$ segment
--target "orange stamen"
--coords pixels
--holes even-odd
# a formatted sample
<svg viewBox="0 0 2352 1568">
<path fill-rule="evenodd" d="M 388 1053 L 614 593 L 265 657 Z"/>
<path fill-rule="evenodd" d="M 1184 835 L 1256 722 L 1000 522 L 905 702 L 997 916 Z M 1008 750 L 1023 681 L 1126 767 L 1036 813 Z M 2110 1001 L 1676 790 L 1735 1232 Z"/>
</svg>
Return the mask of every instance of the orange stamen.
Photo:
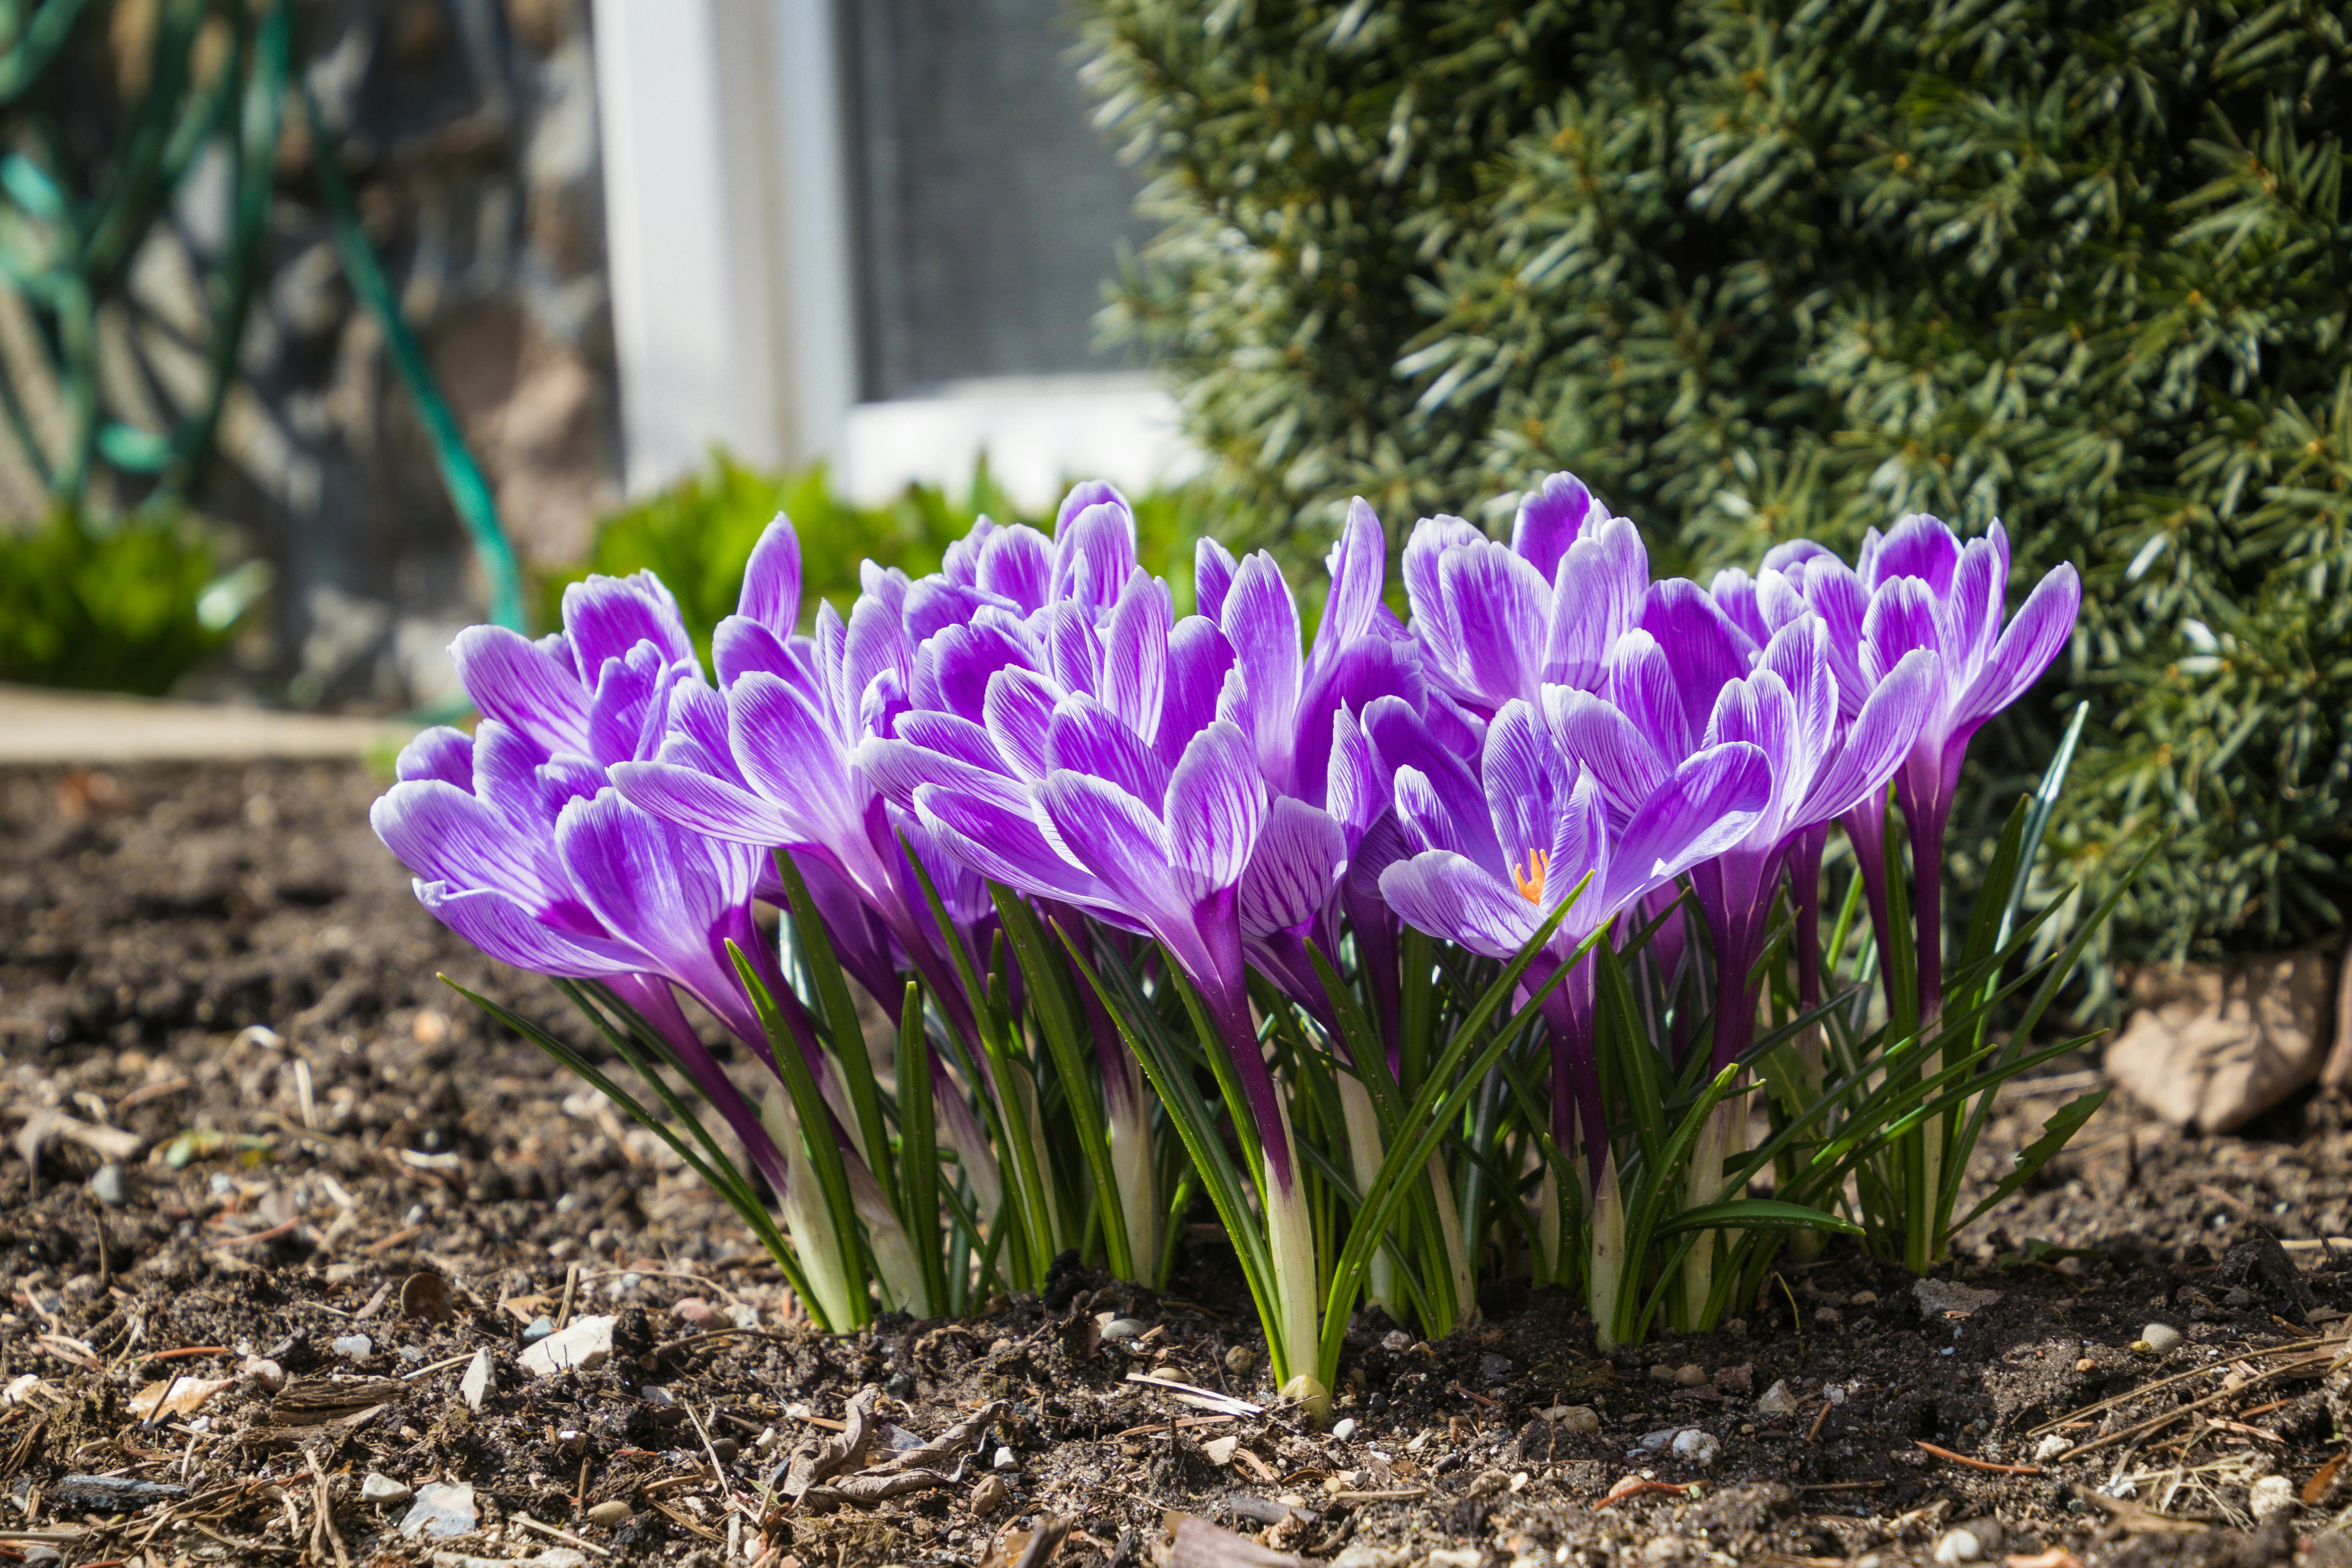
<svg viewBox="0 0 2352 1568">
<path fill-rule="evenodd" d="M 1549 853 L 1542 849 L 1529 849 L 1528 856 L 1528 871 L 1523 876 L 1514 864 L 1512 870 L 1513 879 L 1520 895 L 1531 903 L 1541 903 L 1549 869 Z"/>
</svg>

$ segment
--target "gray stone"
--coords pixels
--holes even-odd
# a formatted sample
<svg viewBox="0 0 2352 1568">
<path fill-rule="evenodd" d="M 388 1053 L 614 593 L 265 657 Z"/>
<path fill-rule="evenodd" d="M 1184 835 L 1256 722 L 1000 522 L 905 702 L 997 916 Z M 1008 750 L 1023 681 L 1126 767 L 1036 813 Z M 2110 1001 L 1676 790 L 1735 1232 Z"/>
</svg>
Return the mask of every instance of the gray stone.
<svg viewBox="0 0 2352 1568">
<path fill-rule="evenodd" d="M 397 1527 L 403 1537 L 446 1538 L 469 1532 L 477 1527 L 478 1515 L 472 1484 L 465 1482 L 448 1483 L 436 1482 L 417 1489 L 413 1506 Z"/>
<path fill-rule="evenodd" d="M 355 1360 L 364 1360 L 373 1353 L 373 1341 L 367 1335 L 355 1333 L 336 1338 L 330 1344 L 335 1353 Z"/>
<path fill-rule="evenodd" d="M 523 1330 L 520 1337 L 522 1344 L 530 1345 L 554 1333 L 554 1325 L 551 1319 L 543 1316 L 535 1319 Z"/>
<path fill-rule="evenodd" d="M 2140 1339 L 2150 1350 L 2159 1353 L 2168 1351 L 2182 1342 L 2184 1337 L 2181 1331 L 2162 1322 L 2150 1322 L 2143 1328 Z"/>
<path fill-rule="evenodd" d="M 1352 1418 L 1342 1418 L 1332 1426 L 1331 1434 L 1334 1438 L 1340 1441 L 1346 1441 L 1353 1437 L 1357 1430 L 1357 1422 Z"/>
<path fill-rule="evenodd" d="M 1913 1290 L 1923 1318 L 1937 1319 L 1954 1311 L 1972 1313 L 1990 1306 L 2001 1299 L 2001 1292 L 1969 1287 L 1954 1281 L 1928 1279 L 1914 1281 Z"/>
<path fill-rule="evenodd" d="M 1786 1379 L 1777 1381 L 1756 1401 L 1755 1409 L 1759 1415 L 1794 1415 L 1798 1406 Z"/>
<path fill-rule="evenodd" d="M 1947 1532 L 1938 1542 L 1934 1549 L 1933 1561 L 1939 1564 L 1949 1565 L 1979 1561 L 1984 1553 L 1983 1544 L 1976 1530 L 1962 1526 Z"/>
<path fill-rule="evenodd" d="M 1498 1384 L 1507 1381 L 1511 1374 L 1513 1364 L 1509 1359 L 1498 1354 L 1491 1353 L 1480 1357 L 1477 1369 L 1481 1381 L 1489 1384 Z"/>
<path fill-rule="evenodd" d="M 485 1398 L 493 1388 L 492 1365 L 488 1349 L 485 1347 L 477 1351 L 461 1381 L 460 1393 L 469 1407 L 478 1412 L 481 1409 Z"/>
<path fill-rule="evenodd" d="M 585 1511 L 583 1518 L 586 1523 L 602 1528 L 613 1528 L 625 1521 L 632 1517 L 632 1510 L 627 1503 L 617 1500 L 614 1500 L 593 1505 Z"/>
<path fill-rule="evenodd" d="M 362 1501 L 382 1503 L 405 1501 L 414 1496 L 414 1489 L 404 1483 L 372 1470 L 363 1479 L 361 1492 Z"/>
<path fill-rule="evenodd" d="M 88 1183 L 89 1193 L 99 1203 L 107 1207 L 121 1207 L 125 1200 L 125 1184 L 123 1172 L 119 1164 L 109 1163 L 100 1166 Z"/>
<path fill-rule="evenodd" d="M 1135 1339 L 1146 1331 L 1148 1325 L 1136 1319 L 1129 1318 L 1118 1318 L 1105 1326 L 1101 1331 L 1101 1338 L 1107 1342 L 1123 1341 Z"/>
<path fill-rule="evenodd" d="M 518 1359 L 523 1369 L 541 1378 L 551 1377 L 570 1369 L 592 1370 L 604 1364 L 610 1357 L 613 1347 L 613 1330 L 617 1318 L 611 1315 L 594 1315 L 577 1318 L 570 1325 L 529 1345 Z"/>
</svg>

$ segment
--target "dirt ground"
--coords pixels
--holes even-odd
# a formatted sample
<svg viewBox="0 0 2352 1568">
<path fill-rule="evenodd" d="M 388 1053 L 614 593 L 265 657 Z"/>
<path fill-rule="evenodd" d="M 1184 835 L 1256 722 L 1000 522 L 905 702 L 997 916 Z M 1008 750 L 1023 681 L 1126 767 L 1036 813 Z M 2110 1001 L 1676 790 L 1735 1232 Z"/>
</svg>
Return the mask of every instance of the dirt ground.
<svg viewBox="0 0 2352 1568">
<path fill-rule="evenodd" d="M 1612 1563 L 2141 1564 L 2352 1563 L 2338 1473 L 2352 1394 L 2331 1376 L 2352 1307 L 2352 1257 L 2321 1239 L 2352 1232 L 2352 1162 L 2336 1105 L 2294 1105 L 2239 1139 L 2176 1134 L 2116 1104 L 1929 1285 L 1840 1252 L 1783 1269 L 1730 1331 L 1596 1357 L 1584 1319 L 1559 1294 L 1492 1290 L 1482 1325 L 1429 1344 L 1368 1317 L 1352 1333 L 1332 1433 L 1269 1409 L 1259 1340 L 1205 1225 L 1169 1298 L 1076 1273 L 963 1323 L 891 1321 L 852 1338 L 822 1338 L 787 1317 L 775 1274 L 728 1212 L 652 1141 L 436 985 L 436 969 L 549 1019 L 562 1006 L 542 983 L 498 972 L 424 916 L 363 819 L 381 781 L 355 765 L 0 773 L 0 1561 L 102 1563 L 761 1563 L 1261 1567 L 1295 1553 L 1351 1568 L 1517 1568 Z M 530 1323 L 611 1317 L 604 1363 L 539 1378 L 521 1361 Z M 1979 1162 L 1983 1178 L 2089 1077 L 2087 1062 L 2013 1096 Z M 1215 1410 L 1168 1392 L 1169 1377 L 1244 1401 Z M 472 1526 L 445 1538 L 401 1532 L 413 1511 Z M 872 1436 L 864 1465 L 840 1462 L 844 1423 Z M 947 1435 L 950 1444 L 890 1468 L 892 1453 Z"/>
</svg>

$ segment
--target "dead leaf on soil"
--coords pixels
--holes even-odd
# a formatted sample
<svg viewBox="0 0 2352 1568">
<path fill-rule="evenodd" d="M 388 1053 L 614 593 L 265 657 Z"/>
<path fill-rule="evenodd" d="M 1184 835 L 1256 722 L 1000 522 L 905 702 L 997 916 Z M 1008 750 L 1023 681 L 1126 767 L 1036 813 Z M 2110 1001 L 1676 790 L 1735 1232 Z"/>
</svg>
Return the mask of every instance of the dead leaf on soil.
<svg viewBox="0 0 2352 1568">
<path fill-rule="evenodd" d="M 2347 1455 L 2340 1452 L 2324 1464 L 2305 1484 L 2302 1490 L 2301 1499 L 2305 1507 L 2319 1507 L 2325 1502 L 2330 1488 L 2344 1464 Z"/>
<path fill-rule="evenodd" d="M 236 1378 L 206 1379 L 184 1374 L 152 1384 L 135 1393 L 131 1403 L 133 1412 L 145 1421 L 192 1415 L 221 1391 L 234 1384 Z"/>
<path fill-rule="evenodd" d="M 1172 1536 L 1167 1557 L 1167 1568 L 1304 1568 L 1304 1560 L 1296 1554 L 1277 1552 L 1249 1538 L 1192 1515 L 1171 1510 L 1165 1516 Z"/>
</svg>

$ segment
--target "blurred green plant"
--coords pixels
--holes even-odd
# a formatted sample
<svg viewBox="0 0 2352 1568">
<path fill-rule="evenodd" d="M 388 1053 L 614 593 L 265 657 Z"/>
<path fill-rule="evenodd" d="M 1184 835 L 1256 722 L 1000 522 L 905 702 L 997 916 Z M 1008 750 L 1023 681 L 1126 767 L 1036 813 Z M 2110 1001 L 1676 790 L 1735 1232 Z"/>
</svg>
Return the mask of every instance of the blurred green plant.
<svg viewBox="0 0 2352 1568">
<path fill-rule="evenodd" d="M 181 515 L 141 513 L 106 523 L 73 509 L 59 508 L 37 528 L 17 533 L 0 529 L 0 681 L 160 695 L 226 642 L 270 583 L 267 563 L 251 561 L 222 574 L 213 544 L 196 521 Z"/>
<path fill-rule="evenodd" d="M 779 474 L 758 470 L 716 450 L 705 470 L 600 521 L 586 561 L 539 575 L 537 624 L 559 626 L 563 588 L 593 574 L 617 575 L 650 569 L 670 588 L 706 661 L 716 624 L 735 610 L 746 562 L 761 532 L 780 511 L 791 518 L 803 549 L 804 627 L 821 597 L 845 614 L 857 595 L 863 561 L 919 575 L 939 569 L 945 550 L 984 514 L 1002 523 L 1026 523 L 1052 532 L 1053 513 L 1017 507 L 992 477 L 983 458 L 961 496 L 936 486 L 912 483 L 884 505 L 860 505 L 841 495 L 822 462 Z M 1130 498 L 1137 519 L 1140 564 L 1177 584 L 1179 614 L 1189 613 L 1193 542 L 1206 532 L 1227 538 L 1253 535 L 1252 514 L 1197 484 L 1159 488 Z"/>
</svg>

